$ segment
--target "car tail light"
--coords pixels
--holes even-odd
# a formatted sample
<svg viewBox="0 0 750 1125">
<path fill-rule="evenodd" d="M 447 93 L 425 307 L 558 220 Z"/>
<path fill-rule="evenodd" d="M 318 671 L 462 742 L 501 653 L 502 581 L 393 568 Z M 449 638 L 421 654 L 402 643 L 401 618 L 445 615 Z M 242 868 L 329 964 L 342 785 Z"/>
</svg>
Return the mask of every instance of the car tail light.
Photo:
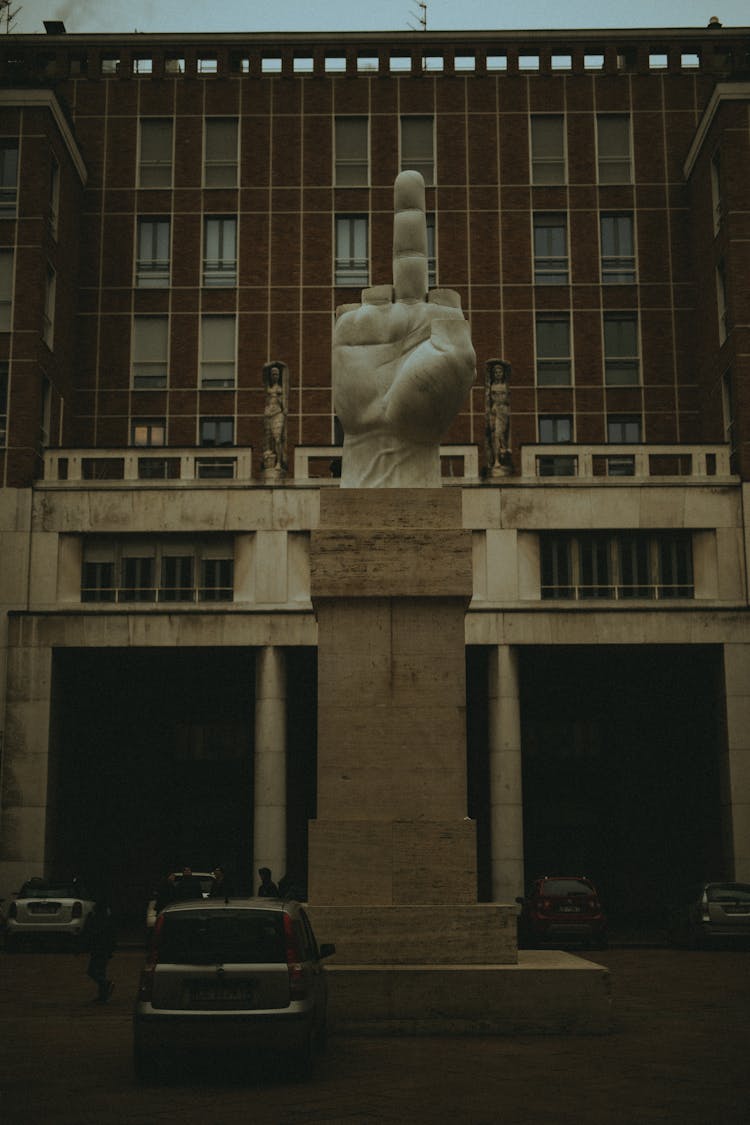
<svg viewBox="0 0 750 1125">
<path fill-rule="evenodd" d="M 540 899 L 539 909 L 541 913 L 550 913 L 554 911 L 554 904 L 552 900 L 547 898 Z"/>
<path fill-rule="evenodd" d="M 71 917 L 74 919 L 80 919 L 83 915 L 83 904 L 79 901 L 74 901 L 72 908 Z"/>
<path fill-rule="evenodd" d="M 138 996 L 139 1001 L 150 1002 L 153 996 L 154 975 L 159 958 L 159 940 L 164 921 L 163 916 L 159 915 L 155 923 L 148 955 L 146 967 L 142 970 L 140 978 Z"/>
<path fill-rule="evenodd" d="M 17 919 L 17 906 L 15 902 L 10 904 L 8 912 L 8 917 L 11 919 Z"/>
<path fill-rule="evenodd" d="M 601 913 L 601 905 L 597 898 L 593 898 L 589 900 L 589 908 L 592 913 Z"/>
<path fill-rule="evenodd" d="M 293 921 L 290 915 L 284 913 L 283 917 L 286 951 L 286 957 L 289 977 L 290 999 L 303 999 L 306 991 L 305 986 L 303 966 L 301 961 L 298 943 Z"/>
</svg>

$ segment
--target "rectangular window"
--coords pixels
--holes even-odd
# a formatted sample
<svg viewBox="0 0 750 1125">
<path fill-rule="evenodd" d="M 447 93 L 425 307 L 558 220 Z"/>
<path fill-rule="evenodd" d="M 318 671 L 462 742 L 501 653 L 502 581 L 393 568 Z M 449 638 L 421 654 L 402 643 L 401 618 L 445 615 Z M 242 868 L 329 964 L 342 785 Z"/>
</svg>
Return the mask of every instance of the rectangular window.
<svg viewBox="0 0 750 1125">
<path fill-rule="evenodd" d="M 14 141 L 1 141 L 0 146 L 0 217 L 7 217 L 14 216 L 16 212 L 18 189 L 18 143 Z"/>
<path fill-rule="evenodd" d="M 181 555 L 163 554 L 161 561 L 161 582 L 159 592 L 159 601 L 170 602 L 194 601 L 194 558 L 190 555 Z"/>
<path fill-rule="evenodd" d="M 236 318 L 232 316 L 209 315 L 201 317 L 201 343 L 200 386 L 205 389 L 234 387 L 235 383 L 236 348 Z"/>
<path fill-rule="evenodd" d="M 730 466 L 732 472 L 737 472 L 737 434 L 735 418 L 734 399 L 731 370 L 726 370 L 722 377 L 722 406 L 724 430 L 724 437 L 729 446 L 730 452 Z"/>
<path fill-rule="evenodd" d="M 428 286 L 433 288 L 437 283 L 436 241 L 436 225 L 434 213 L 427 212 L 426 217 L 427 249 L 428 261 Z"/>
<path fill-rule="evenodd" d="M 10 331 L 12 326 L 12 310 L 14 254 L 12 250 L 0 250 L 0 331 Z"/>
<path fill-rule="evenodd" d="M 622 600 L 677 598 L 694 598 L 692 555 L 692 539 L 689 533 L 657 532 L 636 532 L 622 533 L 543 533 L 540 537 L 540 592 L 543 599 L 578 599 L 602 598 Z"/>
<path fill-rule="evenodd" d="M 541 591 L 542 598 L 558 598 L 569 599 L 575 596 L 572 578 L 571 553 L 569 537 L 556 535 L 542 535 L 540 545 Z"/>
<path fill-rule="evenodd" d="M 711 160 L 711 185 L 713 212 L 713 224 L 714 234 L 718 233 L 722 221 L 723 213 L 723 189 L 721 163 L 721 152 L 718 148 L 714 153 Z"/>
<path fill-rule="evenodd" d="M 342 286 L 367 286 L 369 282 L 368 223 L 367 216 L 336 216 L 335 284 Z"/>
<path fill-rule="evenodd" d="M 235 217 L 214 217 L 205 217 L 204 233 L 203 285 L 212 287 L 233 286 L 237 285 L 237 221 Z"/>
<path fill-rule="evenodd" d="M 164 418 L 141 418 L 131 420 L 131 445 L 139 447 L 164 447 L 166 439 L 166 423 Z"/>
<path fill-rule="evenodd" d="M 537 385 L 542 386 L 553 386 L 570 385 L 572 372 L 570 338 L 570 319 L 568 314 L 556 315 L 538 314 L 536 320 L 536 357 Z"/>
<path fill-rule="evenodd" d="M 616 114 L 597 115 L 598 180 L 600 184 L 613 184 L 630 183 L 632 178 L 631 161 L 630 118 L 626 115 Z"/>
<path fill-rule="evenodd" d="M 4 448 L 7 443 L 7 424 L 8 402 L 8 393 L 9 375 L 7 363 L 0 363 L 0 448 Z"/>
<path fill-rule="evenodd" d="M 199 601 L 231 601 L 233 597 L 233 558 L 203 558 L 201 564 L 201 581 L 198 593 Z"/>
<path fill-rule="evenodd" d="M 171 187 L 172 180 L 173 121 L 167 118 L 141 118 L 140 126 L 139 186 L 144 188 L 159 187 Z"/>
<path fill-rule="evenodd" d="M 603 284 L 632 284 L 636 281 L 633 214 L 602 214 L 600 218 L 601 252 L 601 278 Z"/>
<path fill-rule="evenodd" d="M 416 170 L 423 176 L 426 186 L 435 184 L 434 137 L 434 120 L 432 116 L 402 116 L 400 120 L 400 135 L 401 147 L 400 170 Z"/>
<path fill-rule="evenodd" d="M 367 186 L 369 182 L 369 128 L 368 117 L 344 116 L 335 118 L 335 185 L 340 186 Z"/>
<path fill-rule="evenodd" d="M 716 283 L 717 307 L 719 330 L 719 341 L 721 345 L 726 341 L 728 333 L 728 321 L 726 295 L 726 274 L 724 261 L 722 259 L 716 267 Z"/>
<path fill-rule="evenodd" d="M 233 187 L 237 186 L 238 168 L 238 120 L 231 118 L 208 118 L 205 122 L 205 147 L 204 186 L 209 187 Z"/>
<path fill-rule="evenodd" d="M 568 284 L 568 258 L 566 218 L 565 214 L 537 212 L 533 216 L 534 260 L 534 279 L 536 284 Z"/>
<path fill-rule="evenodd" d="M 138 219 L 138 249 L 136 261 L 136 286 L 140 288 L 168 288 L 170 276 L 170 220 L 166 218 L 155 218 L 149 217 Z"/>
<path fill-rule="evenodd" d="M 639 415 L 633 414 L 608 414 L 607 419 L 607 441 L 611 444 L 636 444 L 642 442 L 641 431 L 641 419 Z"/>
<path fill-rule="evenodd" d="M 116 591 L 113 561 L 84 561 L 82 571 L 81 602 L 114 602 L 116 598 Z"/>
<path fill-rule="evenodd" d="M 54 332 L 56 297 L 56 274 L 54 269 L 48 265 L 46 273 L 43 315 L 42 338 L 47 346 L 52 350 L 54 343 Z"/>
<path fill-rule="evenodd" d="M 659 543 L 659 597 L 664 598 L 694 598 L 694 585 L 692 561 L 692 543 L 689 535 L 674 534 L 662 536 Z"/>
<path fill-rule="evenodd" d="M 59 217 L 60 181 L 60 172 L 59 165 L 56 159 L 52 156 L 50 168 L 49 201 L 49 225 L 51 234 L 55 238 L 57 237 Z"/>
<path fill-rule="evenodd" d="M 128 556 L 121 559 L 119 602 L 150 602 L 155 600 L 156 594 L 154 583 L 155 573 L 153 556 Z"/>
<path fill-rule="evenodd" d="M 145 317 L 134 317 L 133 328 L 132 359 L 132 371 L 133 387 L 137 389 L 148 389 L 163 388 L 167 386 L 168 372 L 168 318 L 151 316 Z"/>
<path fill-rule="evenodd" d="M 202 417 L 199 422 L 199 444 L 204 447 L 231 446 L 234 441 L 234 422 L 232 418 L 224 417 Z"/>
<path fill-rule="evenodd" d="M 558 444 L 571 442 L 573 433 L 573 420 L 571 415 L 539 415 L 539 441 L 546 444 Z"/>
<path fill-rule="evenodd" d="M 531 181 L 536 185 L 562 184 L 566 182 L 566 169 L 564 119 L 562 115 L 531 115 Z"/>
<path fill-rule="evenodd" d="M 640 370 L 637 315 L 627 313 L 605 313 L 604 318 L 604 351 L 605 383 L 610 386 L 637 385 L 640 379 Z"/>
</svg>

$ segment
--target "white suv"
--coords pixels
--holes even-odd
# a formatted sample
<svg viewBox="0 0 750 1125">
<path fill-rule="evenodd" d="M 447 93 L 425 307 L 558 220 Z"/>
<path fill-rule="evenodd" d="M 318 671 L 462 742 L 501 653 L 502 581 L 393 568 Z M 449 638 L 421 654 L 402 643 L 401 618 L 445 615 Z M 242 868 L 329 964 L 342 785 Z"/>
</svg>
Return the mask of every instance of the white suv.
<svg viewBox="0 0 750 1125">
<path fill-rule="evenodd" d="M 298 903 L 267 898 L 235 898 L 171 904 L 157 917 L 150 954 L 142 974 L 134 1017 L 134 1065 L 138 1079 L 155 1078 L 166 1061 L 240 1047 L 247 1050 L 267 1049 L 287 1057 L 300 1075 L 309 1072 L 314 1052 L 325 1043 L 327 990 L 323 960 L 336 950 L 331 944 L 319 948 L 306 913 Z"/>
</svg>

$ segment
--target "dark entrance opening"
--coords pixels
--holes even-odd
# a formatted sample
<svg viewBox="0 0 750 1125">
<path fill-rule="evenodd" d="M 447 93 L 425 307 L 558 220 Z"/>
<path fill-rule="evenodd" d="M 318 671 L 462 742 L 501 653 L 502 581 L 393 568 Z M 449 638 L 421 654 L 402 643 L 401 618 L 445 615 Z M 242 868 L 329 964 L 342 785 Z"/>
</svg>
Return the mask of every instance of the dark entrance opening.
<svg viewBox="0 0 750 1125">
<path fill-rule="evenodd" d="M 67 876 L 76 871 L 95 890 L 110 897 L 121 917 L 142 921 L 151 890 L 167 872 L 189 865 L 196 871 L 224 865 L 240 893 L 253 893 L 258 881 L 252 869 L 254 788 L 253 738 L 255 661 L 253 648 L 185 648 L 165 649 L 58 649 L 54 655 L 49 791 L 47 870 Z M 316 654 L 313 648 L 287 649 L 287 856 L 296 885 L 305 888 L 307 867 L 307 822 L 316 815 Z"/>
<path fill-rule="evenodd" d="M 541 874 L 587 874 L 596 882 L 613 917 L 657 920 L 675 893 L 705 877 L 725 877 L 719 789 L 722 682 L 721 649 L 707 646 L 602 646 L 594 647 L 521 648 L 521 688 L 525 869 L 528 881 Z"/>
</svg>

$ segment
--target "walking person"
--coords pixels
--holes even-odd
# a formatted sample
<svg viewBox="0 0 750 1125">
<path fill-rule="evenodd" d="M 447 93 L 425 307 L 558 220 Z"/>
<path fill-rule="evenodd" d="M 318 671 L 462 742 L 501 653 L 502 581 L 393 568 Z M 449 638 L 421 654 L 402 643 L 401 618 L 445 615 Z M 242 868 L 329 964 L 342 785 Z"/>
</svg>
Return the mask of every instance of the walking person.
<svg viewBox="0 0 750 1125">
<path fill-rule="evenodd" d="M 100 1003 L 106 1003 L 111 996 L 114 984 L 107 976 L 107 968 L 116 948 L 116 931 L 110 911 L 103 901 L 97 900 L 84 928 L 83 940 L 84 948 L 90 953 L 86 974 L 97 986 L 98 991 L 94 1001 Z"/>
<path fill-rule="evenodd" d="M 261 867 L 257 870 L 261 880 L 257 893 L 257 897 L 279 897 L 279 891 L 277 885 L 272 881 L 271 874 L 271 870 L 267 867 Z"/>
</svg>

